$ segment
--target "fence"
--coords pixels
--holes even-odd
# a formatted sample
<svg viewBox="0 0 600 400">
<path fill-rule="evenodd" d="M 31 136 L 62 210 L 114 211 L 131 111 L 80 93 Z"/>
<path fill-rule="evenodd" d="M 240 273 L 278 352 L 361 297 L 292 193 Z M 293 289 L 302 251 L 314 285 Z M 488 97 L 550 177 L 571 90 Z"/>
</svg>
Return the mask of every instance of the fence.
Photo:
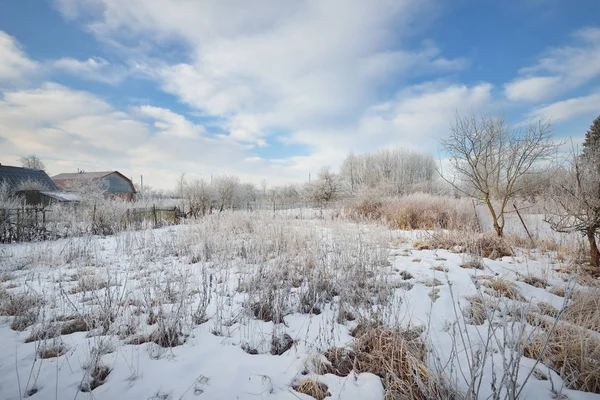
<svg viewBox="0 0 600 400">
<path fill-rule="evenodd" d="M 23 241 L 42 240 L 49 238 L 49 233 L 46 228 L 47 222 L 47 214 L 50 210 L 44 207 L 30 206 L 23 206 L 21 207 L 0 209 L 0 243 L 6 243 Z"/>
<path fill-rule="evenodd" d="M 110 202 L 106 202 L 95 205 L 87 205 L 79 203 L 56 204 L 48 206 L 41 206 L 25 205 L 0 208 L 0 243 L 6 243 L 52 239 L 89 234 L 110 235 L 125 230 L 134 230 L 149 226 L 154 227 L 177 224 L 184 218 L 196 217 L 201 219 L 202 215 L 193 215 L 192 212 L 178 206 L 164 207 L 159 207 L 155 205 L 142 207 L 132 207 L 136 203 Z M 274 202 L 255 202 L 248 202 L 243 206 L 236 209 L 249 211 L 264 210 L 282 212 L 310 208 L 320 209 L 322 214 L 322 205 L 303 203 L 278 201 Z M 216 208 L 210 207 L 205 213 L 219 212 Z"/>
<path fill-rule="evenodd" d="M 79 204 L 70 204 L 66 206 L 57 205 L 53 206 L 38 206 L 24 205 L 12 208 L 0 208 L 0 243 L 6 243 L 54 239 L 62 237 L 75 236 L 86 234 L 93 234 L 110 235 L 122 230 L 131 229 L 138 229 L 145 226 L 159 227 L 165 225 L 177 224 L 184 215 L 177 207 L 152 207 L 136 208 L 129 207 L 121 208 L 105 203 L 100 205 L 86 206 Z"/>
</svg>

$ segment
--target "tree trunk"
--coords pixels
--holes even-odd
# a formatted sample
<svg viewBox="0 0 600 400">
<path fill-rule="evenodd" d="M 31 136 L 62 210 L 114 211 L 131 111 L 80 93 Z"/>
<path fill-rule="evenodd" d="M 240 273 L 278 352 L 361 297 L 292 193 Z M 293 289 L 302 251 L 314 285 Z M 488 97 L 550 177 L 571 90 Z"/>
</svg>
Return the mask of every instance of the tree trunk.
<svg viewBox="0 0 600 400">
<path fill-rule="evenodd" d="M 597 244 L 596 243 L 595 231 L 590 229 L 587 233 L 587 237 L 589 242 L 590 247 L 591 261 L 592 266 L 596 268 L 600 267 L 600 255 Z"/>
<path fill-rule="evenodd" d="M 503 237 L 503 227 L 500 227 L 498 223 L 495 220 L 494 222 L 494 228 L 498 237 Z"/>
<path fill-rule="evenodd" d="M 487 197 L 486 195 L 485 201 L 488 208 L 492 217 L 494 229 L 498 237 L 502 237 L 503 235 L 503 231 L 504 223 L 501 227 L 498 222 L 499 217 L 496 213 L 492 204 L 491 200 L 488 195 Z"/>
</svg>

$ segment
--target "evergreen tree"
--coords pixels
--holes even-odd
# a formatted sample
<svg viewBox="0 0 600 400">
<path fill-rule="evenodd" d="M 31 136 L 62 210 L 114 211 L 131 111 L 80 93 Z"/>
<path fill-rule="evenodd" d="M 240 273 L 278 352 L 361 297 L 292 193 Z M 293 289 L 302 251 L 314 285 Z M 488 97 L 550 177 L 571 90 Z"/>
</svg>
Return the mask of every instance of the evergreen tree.
<svg viewBox="0 0 600 400">
<path fill-rule="evenodd" d="M 593 122 L 590 128 L 585 135 L 582 151 L 582 157 L 587 160 L 593 162 L 596 166 L 600 166 L 600 116 L 598 116 Z"/>
</svg>

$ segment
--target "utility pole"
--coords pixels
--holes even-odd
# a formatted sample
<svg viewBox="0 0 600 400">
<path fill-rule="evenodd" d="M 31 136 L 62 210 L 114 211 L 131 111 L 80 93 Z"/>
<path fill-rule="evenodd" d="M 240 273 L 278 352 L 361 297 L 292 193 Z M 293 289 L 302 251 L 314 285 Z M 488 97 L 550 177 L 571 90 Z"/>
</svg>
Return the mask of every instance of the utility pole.
<svg viewBox="0 0 600 400">
<path fill-rule="evenodd" d="M 140 175 L 140 182 L 141 180 L 140 188 L 142 196 L 143 198 L 144 196 L 144 190 L 143 179 L 143 175 Z"/>
</svg>

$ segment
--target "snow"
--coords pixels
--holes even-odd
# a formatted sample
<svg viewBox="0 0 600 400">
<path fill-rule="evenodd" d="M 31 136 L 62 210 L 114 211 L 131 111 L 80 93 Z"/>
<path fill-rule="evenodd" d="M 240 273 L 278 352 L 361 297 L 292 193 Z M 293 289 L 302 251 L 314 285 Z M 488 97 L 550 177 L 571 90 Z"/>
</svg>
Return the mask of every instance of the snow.
<svg viewBox="0 0 600 400">
<path fill-rule="evenodd" d="M 81 196 L 75 193 L 61 192 L 50 192 L 44 191 L 40 193 L 60 201 L 79 201 L 81 200 Z"/>
<path fill-rule="evenodd" d="M 421 232 L 388 231 L 382 226 L 357 224 L 321 217 L 319 212 L 292 212 L 273 215 L 265 212 L 196 222 L 191 224 L 136 232 L 126 232 L 110 237 L 81 237 L 48 242 L 0 245 L 0 262 L 5 288 L 10 293 L 35 293 L 45 300 L 39 323 L 21 332 L 11 330 L 12 316 L 0 317 L 0 399 L 22 399 L 30 388 L 36 388 L 35 399 L 93 398 L 98 399 L 307 399 L 311 397 L 294 391 L 293 384 L 310 377 L 326 384 L 333 399 L 383 399 L 384 390 L 380 378 L 370 373 L 351 374 L 346 377 L 315 374 L 309 366 L 328 348 L 352 346 L 351 330 L 357 322 L 337 322 L 337 297 L 322 306 L 320 315 L 286 312 L 283 325 L 260 320 L 249 314 L 246 306 L 251 295 L 237 288 L 257 275 L 260 268 L 279 268 L 277 272 L 312 258 L 352 264 L 352 258 L 343 254 L 354 247 L 385 251 L 379 272 L 395 288 L 389 301 L 375 305 L 386 323 L 408 327 L 423 326 L 423 338 L 432 348 L 431 361 L 451 358 L 454 343 L 449 327 L 454 323 L 475 338 L 488 328 L 488 322 L 478 326 L 466 324 L 460 313 L 467 303 L 466 297 L 479 294 L 478 276 L 495 276 L 515 282 L 521 294 L 532 304 L 543 301 L 561 308 L 563 298 L 516 280 L 529 273 L 547 278 L 549 285 L 565 286 L 570 277 L 555 270 L 560 266 L 550 254 L 521 252 L 516 256 L 496 260 L 484 259 L 485 270 L 461 268 L 466 256 L 445 250 L 413 250 L 411 241 L 425 234 Z M 154 343 L 130 344 L 132 338 L 153 332 L 143 308 L 127 304 L 149 304 L 166 315 L 178 315 L 178 302 L 164 303 L 170 291 L 190 293 L 195 301 L 183 305 L 186 316 L 197 307 L 204 287 L 210 291 L 205 321 L 198 325 L 183 323 L 184 344 L 166 349 Z M 119 313 L 108 334 L 101 332 L 78 332 L 26 343 L 33 331 L 62 316 L 94 315 L 110 307 Z M 105 382 L 89 393 L 79 391 L 96 356 L 111 370 Z M 551 398 L 550 381 L 528 379 L 522 398 Z M 502 368 L 502 358 L 496 354 L 484 369 L 481 398 L 489 397 L 492 372 Z M 272 339 L 285 333 L 294 339 L 294 345 L 281 355 L 270 355 Z M 80 292 L 75 289 L 87 274 L 108 282 L 108 287 Z M 37 357 L 40 347 L 61 343 L 68 349 L 61 357 L 42 359 Z M 569 399 L 600 399 L 599 395 L 564 389 Z M 535 361 L 523 357 L 519 377 L 524 380 Z M 256 260 L 250 259 L 283 248 L 286 257 Z M 551 376 L 555 387 L 561 388 L 561 377 L 541 364 L 538 368 Z M 467 351 L 465 347 L 452 363 L 465 367 Z M 271 275 L 265 275 L 264 288 L 279 284 Z M 463 391 L 468 388 L 463 380 L 448 374 Z M 130 322 L 138 329 L 134 335 L 123 333 Z M 438 280 L 436 301 L 430 297 L 434 280 Z M 342 283 L 349 270 L 333 271 Z M 254 349 L 257 354 L 246 353 L 244 346 Z M 412 279 L 403 279 L 404 270 L 412 275 Z M 212 250 L 212 260 L 205 259 Z M 514 301 L 502 299 L 508 305 Z"/>
</svg>

